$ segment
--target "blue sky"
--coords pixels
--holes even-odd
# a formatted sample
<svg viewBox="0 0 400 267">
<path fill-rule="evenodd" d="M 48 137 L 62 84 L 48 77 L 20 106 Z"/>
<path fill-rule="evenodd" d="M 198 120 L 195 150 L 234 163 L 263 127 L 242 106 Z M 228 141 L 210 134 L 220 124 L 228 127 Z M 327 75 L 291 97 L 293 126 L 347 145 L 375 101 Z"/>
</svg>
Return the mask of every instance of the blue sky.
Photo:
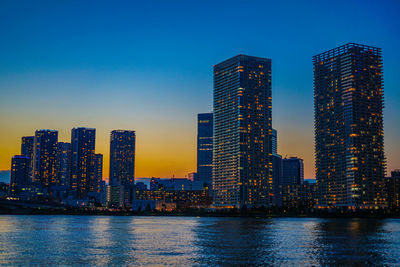
<svg viewBox="0 0 400 267">
<path fill-rule="evenodd" d="M 355 42 L 382 47 L 385 82 L 385 146 L 389 169 L 400 168 L 400 94 L 398 89 L 400 85 L 400 24 L 400 2 L 396 1 L 124 1 L 1 1 L 0 6 L 0 124 L 3 130 L 0 136 L 0 169 L 9 169 L 11 155 L 19 153 L 20 136 L 32 134 L 35 129 L 44 128 L 59 129 L 61 141 L 69 141 L 71 127 L 84 126 L 97 128 L 96 151 L 105 155 L 105 177 L 108 172 L 109 132 L 114 129 L 132 129 L 138 132 L 137 176 L 182 176 L 195 170 L 196 156 L 196 114 L 212 110 L 212 66 L 239 53 L 272 58 L 273 125 L 278 131 L 278 152 L 285 156 L 299 156 L 305 159 L 306 178 L 314 178 L 313 143 L 313 89 L 312 56 L 348 42 Z"/>
</svg>

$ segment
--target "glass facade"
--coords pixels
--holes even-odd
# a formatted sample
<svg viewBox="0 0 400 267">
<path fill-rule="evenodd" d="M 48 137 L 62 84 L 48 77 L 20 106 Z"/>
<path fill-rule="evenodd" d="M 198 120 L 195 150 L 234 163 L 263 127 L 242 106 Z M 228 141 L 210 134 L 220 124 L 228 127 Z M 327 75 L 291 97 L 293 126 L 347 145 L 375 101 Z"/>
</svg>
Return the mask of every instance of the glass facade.
<svg viewBox="0 0 400 267">
<path fill-rule="evenodd" d="M 57 184 L 57 153 L 58 131 L 54 130 L 38 130 L 35 132 L 34 143 L 34 156 L 33 169 L 34 181 L 38 182 L 44 187 L 49 187 Z"/>
<path fill-rule="evenodd" d="M 290 185 L 295 184 L 299 185 L 303 183 L 304 181 L 304 167 L 303 160 L 299 158 L 295 157 L 290 157 L 292 158 L 284 158 L 282 161 L 282 185 Z"/>
<path fill-rule="evenodd" d="M 101 190 L 101 186 L 103 175 L 103 155 L 101 154 L 95 154 L 95 182 L 94 192 L 100 192 Z"/>
<path fill-rule="evenodd" d="M 70 178 L 71 172 L 70 174 L 71 152 L 71 145 L 70 143 L 62 142 L 58 142 L 57 149 L 57 157 L 58 179 L 58 184 L 62 186 L 69 186 Z"/>
<path fill-rule="evenodd" d="M 81 199 L 86 198 L 89 192 L 95 192 L 94 188 L 96 184 L 95 175 L 95 140 L 96 130 L 93 128 L 88 128 L 81 127 L 72 129 L 71 134 L 71 148 L 72 152 L 71 163 L 71 171 L 70 188 L 72 192 L 77 197 Z"/>
<path fill-rule="evenodd" d="M 33 178 L 33 166 L 34 146 L 34 136 L 23 136 L 21 140 L 21 155 L 24 156 L 29 157 L 29 179 L 32 180 Z"/>
<path fill-rule="evenodd" d="M 315 144 L 316 168 L 316 176 L 320 195 L 318 201 L 318 206 L 345 206 L 361 208 L 371 208 L 383 205 L 385 200 L 383 185 L 383 179 L 385 175 L 385 163 L 383 137 L 383 74 L 381 48 L 350 43 L 313 57 L 314 73 Z"/>
<path fill-rule="evenodd" d="M 115 130 L 111 132 L 110 149 L 110 185 L 120 185 L 129 186 L 134 185 L 135 167 L 135 142 L 136 138 L 135 131 L 123 130 Z"/>
<path fill-rule="evenodd" d="M 29 183 L 30 158 L 25 156 L 14 156 L 12 159 L 11 167 L 10 188 L 11 195 L 18 195 L 23 187 L 27 186 Z"/>
<path fill-rule="evenodd" d="M 198 124 L 197 147 L 197 176 L 196 180 L 201 181 L 211 186 L 212 180 L 212 171 L 213 149 L 213 113 L 203 113 L 198 115 Z"/>
<path fill-rule="evenodd" d="M 242 55 L 238 55 L 214 66 L 214 129 L 213 174 L 214 204 L 216 208 L 246 207 L 258 207 L 271 205 L 273 196 L 272 183 L 272 164 L 271 160 L 272 152 L 271 104 L 272 100 L 271 93 L 271 60 L 263 58 Z"/>
</svg>

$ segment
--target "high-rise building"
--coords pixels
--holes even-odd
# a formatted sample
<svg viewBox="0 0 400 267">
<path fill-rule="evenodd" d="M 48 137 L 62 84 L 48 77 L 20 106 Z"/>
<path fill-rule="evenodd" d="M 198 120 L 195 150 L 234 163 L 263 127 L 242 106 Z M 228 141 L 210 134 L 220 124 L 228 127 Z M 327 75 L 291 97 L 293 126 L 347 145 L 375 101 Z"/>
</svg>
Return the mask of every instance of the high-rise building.
<svg viewBox="0 0 400 267">
<path fill-rule="evenodd" d="M 213 159 L 213 176 L 214 204 L 216 208 L 246 207 L 253 207 L 268 206 L 272 204 L 273 191 L 272 184 L 272 147 L 271 140 L 272 130 L 271 125 L 272 121 L 271 112 L 272 99 L 271 94 L 271 59 L 262 58 L 242 55 L 238 55 L 214 66 L 214 136 Z"/>
<path fill-rule="evenodd" d="M 303 183 L 304 181 L 304 167 L 303 160 L 299 158 L 295 157 L 291 157 L 289 158 L 284 158 L 282 161 L 282 179 L 281 184 L 284 185 L 291 185 L 295 184 L 299 185 Z"/>
<path fill-rule="evenodd" d="M 123 130 L 115 130 L 111 132 L 110 149 L 110 186 L 122 186 L 124 193 L 124 207 L 130 207 L 134 199 L 135 189 L 134 183 L 135 171 L 135 142 L 136 138 L 135 131 Z"/>
<path fill-rule="evenodd" d="M 101 154 L 95 154 L 95 180 L 96 182 L 94 190 L 96 192 L 100 192 L 101 190 L 101 184 L 103 176 L 103 155 Z"/>
<path fill-rule="evenodd" d="M 276 155 L 278 154 L 277 151 L 277 131 L 274 129 L 272 129 L 272 137 L 271 135 L 272 141 L 271 140 L 272 144 L 272 155 Z"/>
<path fill-rule="evenodd" d="M 81 199 L 86 198 L 89 192 L 94 192 L 95 184 L 95 140 L 96 130 L 93 128 L 88 128 L 81 127 L 72 129 L 71 134 L 71 149 L 72 153 L 71 162 L 71 171 L 70 188 L 73 194 L 74 194 Z"/>
<path fill-rule="evenodd" d="M 383 179 L 385 175 L 385 165 L 383 131 L 383 74 L 381 48 L 353 43 L 349 43 L 313 57 L 314 73 L 314 98 L 316 177 L 319 190 L 318 206 L 339 206 L 365 208 L 370 208 L 384 205 Z"/>
<path fill-rule="evenodd" d="M 37 130 L 35 133 L 34 143 L 33 170 L 34 181 L 40 183 L 44 187 L 49 187 L 57 184 L 57 153 L 58 131 L 54 130 Z"/>
<path fill-rule="evenodd" d="M 135 140 L 136 138 L 135 131 L 121 130 L 115 130 L 111 132 L 110 149 L 110 185 L 134 185 L 135 161 Z"/>
<path fill-rule="evenodd" d="M 23 136 L 21 140 L 21 155 L 24 156 L 29 157 L 29 179 L 32 180 L 33 178 L 33 165 L 34 147 L 34 136 Z"/>
<path fill-rule="evenodd" d="M 391 172 L 391 177 L 386 177 L 386 181 L 387 201 L 390 208 L 398 210 L 400 209 L 400 170 L 395 170 Z"/>
<path fill-rule="evenodd" d="M 30 158 L 25 156 L 24 156 L 17 155 L 12 158 L 11 168 L 10 185 L 10 189 L 11 195 L 18 195 L 23 187 L 27 186 L 28 185 L 30 181 L 29 177 L 30 163 Z"/>
<path fill-rule="evenodd" d="M 212 180 L 212 172 L 213 150 L 213 113 L 202 113 L 198 115 L 197 144 L 197 177 L 196 181 L 201 181 L 211 186 Z"/>
<path fill-rule="evenodd" d="M 278 154 L 273 154 L 272 157 L 272 172 L 274 201 L 273 202 L 275 206 L 282 206 L 282 196 L 281 192 L 282 186 L 282 179 L 283 175 L 282 171 L 282 156 Z"/>
<path fill-rule="evenodd" d="M 70 182 L 70 178 L 71 174 L 70 170 L 71 166 L 71 144 L 66 142 L 58 142 L 57 149 L 57 170 L 58 176 L 57 180 L 59 185 L 64 186 L 69 186 Z"/>
</svg>

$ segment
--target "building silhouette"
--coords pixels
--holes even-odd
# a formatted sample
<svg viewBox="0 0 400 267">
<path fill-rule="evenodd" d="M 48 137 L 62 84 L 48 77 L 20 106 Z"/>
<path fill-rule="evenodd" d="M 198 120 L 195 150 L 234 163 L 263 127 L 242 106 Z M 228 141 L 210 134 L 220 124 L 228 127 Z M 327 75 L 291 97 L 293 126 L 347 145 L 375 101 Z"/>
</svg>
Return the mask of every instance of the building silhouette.
<svg viewBox="0 0 400 267">
<path fill-rule="evenodd" d="M 124 193 L 124 206 L 130 206 L 134 198 L 134 194 L 135 162 L 135 146 L 136 136 L 135 131 L 125 130 L 115 130 L 111 132 L 110 143 L 110 172 L 109 176 L 111 186 L 121 186 Z"/>
<path fill-rule="evenodd" d="M 19 155 L 15 155 L 17 156 L 12 157 L 11 169 L 10 184 L 10 191 L 11 195 L 17 195 L 21 192 L 22 188 L 28 185 L 30 181 L 29 177 L 30 163 L 30 158 L 26 156 Z"/>
<path fill-rule="evenodd" d="M 218 208 L 245 207 L 255 207 L 268 206 L 272 204 L 273 191 L 272 184 L 272 146 L 271 142 L 272 128 L 271 107 L 272 103 L 271 90 L 271 59 L 262 58 L 242 55 L 238 55 L 214 66 L 214 126 L 213 171 L 214 206 Z"/>
<path fill-rule="evenodd" d="M 29 157 L 29 179 L 32 180 L 33 176 L 33 166 L 34 146 L 34 136 L 25 136 L 21 138 L 21 155 L 24 156 Z"/>
<path fill-rule="evenodd" d="M 96 130 L 93 128 L 88 128 L 81 127 L 77 128 L 73 128 L 71 131 L 71 149 L 72 153 L 71 162 L 71 170 L 70 187 L 71 193 L 80 199 L 86 198 L 89 192 L 94 192 L 95 184 L 95 140 Z"/>
<path fill-rule="evenodd" d="M 34 181 L 40 183 L 44 187 L 49 187 L 57 184 L 57 151 L 58 135 L 58 131 L 54 130 L 36 130 L 34 140 L 33 171 Z"/>
<path fill-rule="evenodd" d="M 196 181 L 201 181 L 210 186 L 212 183 L 212 172 L 213 150 L 213 113 L 202 113 L 198 115 L 197 140 L 197 177 Z"/>
<path fill-rule="evenodd" d="M 304 167 L 303 160 L 299 158 L 295 157 L 289 157 L 291 158 L 286 158 L 282 159 L 282 182 L 281 180 L 282 185 L 301 184 L 304 182 Z"/>
<path fill-rule="evenodd" d="M 348 43 L 313 57 L 314 73 L 315 144 L 316 176 L 319 192 L 318 206 L 323 207 L 330 206 L 341 207 L 370 208 L 384 205 L 383 179 L 385 175 L 385 163 L 383 139 L 383 84 L 381 48 L 352 43 Z"/>
<path fill-rule="evenodd" d="M 70 183 L 71 169 L 71 144 L 66 142 L 58 142 L 57 149 L 57 174 L 58 176 L 57 180 L 59 185 L 68 187 Z"/>
<path fill-rule="evenodd" d="M 103 154 L 95 154 L 95 184 L 93 190 L 93 192 L 97 192 L 100 193 L 101 189 L 101 184 L 103 176 Z"/>
</svg>

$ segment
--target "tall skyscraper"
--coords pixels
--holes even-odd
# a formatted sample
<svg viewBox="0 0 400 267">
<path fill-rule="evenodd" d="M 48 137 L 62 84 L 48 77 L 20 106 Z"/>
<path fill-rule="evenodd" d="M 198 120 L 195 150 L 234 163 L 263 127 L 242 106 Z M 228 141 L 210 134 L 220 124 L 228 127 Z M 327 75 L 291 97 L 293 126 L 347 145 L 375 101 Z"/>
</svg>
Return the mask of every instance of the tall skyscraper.
<svg viewBox="0 0 400 267">
<path fill-rule="evenodd" d="M 21 140 L 21 155 L 24 156 L 29 157 L 29 179 L 32 180 L 33 178 L 33 166 L 34 146 L 34 136 L 23 136 Z"/>
<path fill-rule="evenodd" d="M 369 208 L 383 205 L 383 179 L 385 175 L 385 165 L 383 133 L 383 94 L 382 57 L 380 48 L 353 43 L 349 43 L 313 57 L 314 73 L 315 140 L 316 172 L 316 177 L 320 195 L 318 203 L 319 206 L 339 206 L 365 208 Z"/>
<path fill-rule="evenodd" d="M 33 169 L 34 181 L 41 183 L 45 187 L 49 187 L 57 184 L 57 153 L 58 131 L 54 130 L 37 130 L 35 133 L 34 144 Z"/>
<path fill-rule="evenodd" d="M 96 130 L 93 128 L 88 128 L 80 127 L 72 129 L 71 134 L 71 149 L 72 153 L 71 162 L 71 170 L 70 189 L 77 197 L 82 199 L 87 197 L 88 192 L 94 192 L 95 184 L 95 140 Z"/>
<path fill-rule="evenodd" d="M 95 192 L 100 192 L 101 190 L 101 184 L 103 176 L 103 154 L 95 154 L 95 182 L 96 180 L 95 188 Z"/>
<path fill-rule="evenodd" d="M 197 149 L 197 177 L 196 181 L 201 181 L 211 186 L 212 180 L 212 171 L 213 149 L 213 113 L 204 113 L 198 114 Z"/>
<path fill-rule="evenodd" d="M 304 167 L 303 160 L 299 158 L 295 157 L 291 157 L 289 158 L 284 158 L 282 161 L 282 182 L 281 180 L 282 185 L 299 185 L 303 183 L 304 181 Z"/>
<path fill-rule="evenodd" d="M 268 206 L 272 204 L 273 191 L 272 186 L 272 164 L 271 160 L 272 152 L 271 136 L 272 132 L 271 125 L 272 121 L 271 112 L 272 99 L 271 94 L 271 60 L 263 58 L 242 55 L 238 55 L 214 66 L 214 125 L 213 170 L 214 207 L 226 208 L 247 206 L 252 207 Z"/>
<path fill-rule="evenodd" d="M 110 186 L 121 186 L 122 188 L 125 208 L 131 206 L 135 193 L 134 189 L 135 187 L 134 183 L 135 171 L 135 142 L 136 138 L 135 131 L 123 130 L 115 130 L 111 132 L 110 149 Z"/>
<path fill-rule="evenodd" d="M 18 195 L 23 187 L 28 185 L 30 181 L 29 177 L 30 163 L 30 158 L 25 156 L 24 156 L 17 155 L 12 158 L 11 168 L 10 187 L 10 191 L 12 195 Z"/>
<path fill-rule="evenodd" d="M 272 137 L 271 135 L 272 141 L 272 153 L 273 155 L 277 155 L 278 154 L 277 151 L 277 131 L 274 129 L 272 129 Z"/>
<path fill-rule="evenodd" d="M 135 131 L 123 130 L 115 130 L 111 132 L 110 149 L 110 185 L 134 185 L 135 161 L 135 140 L 136 138 Z"/>
<path fill-rule="evenodd" d="M 58 142 L 57 149 L 57 166 L 58 178 L 57 180 L 59 185 L 64 186 L 69 186 L 70 182 L 71 172 L 70 173 L 71 167 L 71 145 L 70 143 L 62 142 Z"/>
</svg>

